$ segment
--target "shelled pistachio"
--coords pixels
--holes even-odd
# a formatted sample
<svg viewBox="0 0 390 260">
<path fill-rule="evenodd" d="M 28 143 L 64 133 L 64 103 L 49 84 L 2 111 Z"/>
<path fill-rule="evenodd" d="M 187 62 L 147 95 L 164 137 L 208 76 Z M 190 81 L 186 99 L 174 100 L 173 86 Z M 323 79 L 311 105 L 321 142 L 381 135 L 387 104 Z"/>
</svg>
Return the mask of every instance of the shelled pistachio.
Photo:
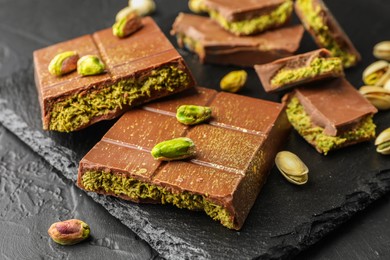
<svg viewBox="0 0 390 260">
<path fill-rule="evenodd" d="M 84 222 L 80 220 L 76 219 L 71 219 L 65 221 L 57 222 L 51 225 L 48 231 L 49 236 L 53 239 L 53 241 L 59 244 L 64 245 L 72 245 L 80 242 L 88 238 L 90 234 L 90 227 Z"/>
<path fill-rule="evenodd" d="M 176 117 L 179 122 L 186 125 L 193 125 L 201 123 L 207 120 L 211 117 L 211 108 L 209 107 L 193 105 L 181 105 L 177 110 Z"/>
<path fill-rule="evenodd" d="M 238 70 L 236 71 L 232 71 L 224 76 L 221 81 L 220 84 L 220 88 L 225 91 L 232 92 L 234 93 L 237 92 L 243 88 L 246 82 L 247 78 L 247 72 L 244 70 Z"/>
<path fill-rule="evenodd" d="M 194 142 L 190 138 L 184 137 L 177 138 L 161 142 L 154 146 L 150 154 L 157 160 L 165 161 L 178 160 L 185 159 L 194 156 L 196 152 Z"/>
<path fill-rule="evenodd" d="M 79 60 L 79 56 L 77 52 L 73 51 L 67 51 L 58 54 L 53 58 L 49 64 L 48 69 L 51 74 L 57 76 L 61 76 L 65 74 L 69 73 L 77 69 L 77 61 Z"/>
</svg>

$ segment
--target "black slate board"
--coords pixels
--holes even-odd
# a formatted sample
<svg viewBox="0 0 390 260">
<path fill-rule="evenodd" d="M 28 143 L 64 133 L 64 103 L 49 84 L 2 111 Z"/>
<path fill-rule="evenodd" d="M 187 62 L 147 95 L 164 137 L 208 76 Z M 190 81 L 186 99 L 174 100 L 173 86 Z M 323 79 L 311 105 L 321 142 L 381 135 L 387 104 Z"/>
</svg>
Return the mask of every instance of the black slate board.
<svg viewBox="0 0 390 260">
<path fill-rule="evenodd" d="M 270 258 L 291 256 L 314 243 L 335 227 L 382 195 L 390 189 L 390 166 L 389 159 L 376 153 L 372 142 L 358 145 L 335 152 L 325 157 L 318 154 L 296 134 L 292 133 L 286 147 L 300 156 L 308 165 L 311 171 L 309 183 L 301 188 L 288 184 L 274 168 L 249 217 L 241 232 L 230 231 L 212 221 L 202 213 L 176 209 L 170 206 L 148 205 L 139 205 L 107 197 L 90 194 L 94 200 L 102 204 L 110 213 L 118 218 L 152 246 L 163 256 L 170 258 L 222 258 L 228 256 L 232 258 Z M 113 123 L 107 122 L 98 124 L 78 133 L 66 134 L 43 132 L 41 128 L 40 114 L 32 74 L 31 56 L 25 55 L 25 66 L 19 66 L 18 72 L 0 81 L 0 122 L 13 132 L 69 179 L 75 180 L 78 161 Z M 28 24 L 29 28 L 18 28 L 15 33 L 9 33 L 11 37 L 26 41 L 18 51 L 25 52 L 110 26 L 115 13 L 126 3 L 112 3 L 108 1 L 87 1 L 76 10 L 76 1 L 46 1 L 40 0 L 33 3 L 23 3 L 26 17 L 35 18 L 34 23 Z M 365 66 L 374 60 L 371 54 L 371 48 L 376 42 L 389 38 L 387 27 L 389 20 L 386 15 L 390 3 L 377 0 L 369 3 L 356 1 L 349 9 L 336 1 L 327 1 L 329 6 L 363 55 L 363 61 L 358 67 L 347 71 L 347 78 L 356 86 L 361 85 L 360 76 Z M 201 86 L 217 88 L 219 80 L 224 74 L 233 69 L 219 66 L 200 65 L 195 57 L 185 51 L 181 51 Z M 155 18 L 167 35 L 178 10 L 186 10 L 186 1 L 160 0 Z M 273 100 L 278 100 L 277 96 L 265 95 L 254 72 L 250 70 L 247 87 L 241 94 Z M 381 113 L 374 117 L 380 131 L 389 126 L 390 113 Z M 6 61 L 14 62 L 13 44 L 1 46 L 5 57 L 0 63 L 3 67 Z M 300 52 L 307 51 L 315 48 L 310 38 L 306 34 Z M 72 12 L 73 17 L 80 17 L 84 13 L 94 14 L 90 19 L 69 19 L 68 12 Z M 46 18 L 31 15 L 43 9 L 50 14 Z M 101 17 L 96 23 L 95 17 Z M 59 21 L 69 21 L 64 24 Z M 366 21 L 370 21 L 369 28 Z"/>
</svg>

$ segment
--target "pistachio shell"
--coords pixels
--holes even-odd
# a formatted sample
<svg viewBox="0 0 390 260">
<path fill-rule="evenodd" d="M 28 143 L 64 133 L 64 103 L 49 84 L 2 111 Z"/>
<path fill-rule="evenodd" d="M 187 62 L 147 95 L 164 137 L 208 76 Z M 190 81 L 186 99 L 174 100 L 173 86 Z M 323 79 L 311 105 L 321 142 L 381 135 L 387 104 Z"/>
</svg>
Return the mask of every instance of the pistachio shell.
<svg viewBox="0 0 390 260">
<path fill-rule="evenodd" d="M 383 88 L 389 91 L 390 91 L 390 79 L 389 79 L 384 83 Z"/>
<path fill-rule="evenodd" d="M 390 41 L 382 41 L 384 42 L 380 42 L 374 46 L 373 53 L 375 57 L 379 59 L 383 59 L 389 61 L 390 61 Z"/>
<path fill-rule="evenodd" d="M 365 84 L 370 85 L 374 85 L 386 74 L 389 69 L 389 64 L 387 61 L 381 60 L 373 63 L 366 68 L 363 72 L 363 80 Z"/>
<path fill-rule="evenodd" d="M 118 22 L 120 21 L 127 16 L 133 12 L 134 12 L 134 10 L 128 6 L 124 8 L 119 11 L 116 15 L 115 21 Z"/>
<path fill-rule="evenodd" d="M 150 14 L 154 12 L 156 8 L 155 2 L 152 0 L 129 0 L 128 4 L 130 8 L 134 11 L 135 11 L 141 16 L 145 16 Z"/>
<path fill-rule="evenodd" d="M 309 169 L 301 160 L 297 155 L 288 151 L 281 151 L 276 155 L 275 159 L 275 163 L 277 167 L 284 177 L 290 182 L 299 185 L 305 184 L 308 180 L 308 175 Z"/>
<path fill-rule="evenodd" d="M 390 128 L 387 128 L 378 135 L 375 141 L 375 145 L 377 146 L 377 152 L 383 154 L 390 154 Z"/>
<path fill-rule="evenodd" d="M 390 91 L 386 89 L 376 86 L 364 86 L 359 89 L 360 93 L 371 102 L 374 106 L 380 110 L 385 110 L 390 109 Z"/>
</svg>

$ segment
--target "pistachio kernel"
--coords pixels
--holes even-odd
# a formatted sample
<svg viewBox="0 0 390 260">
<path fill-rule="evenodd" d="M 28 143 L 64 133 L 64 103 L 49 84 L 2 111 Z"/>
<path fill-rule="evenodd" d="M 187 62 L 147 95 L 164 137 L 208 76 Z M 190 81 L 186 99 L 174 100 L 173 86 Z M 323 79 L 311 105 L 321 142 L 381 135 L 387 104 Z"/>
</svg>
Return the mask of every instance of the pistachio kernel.
<svg viewBox="0 0 390 260">
<path fill-rule="evenodd" d="M 373 63 L 366 68 L 363 72 L 363 78 L 362 76 L 363 82 L 367 85 L 376 85 L 379 81 L 383 81 L 382 77 L 385 76 L 387 77 L 387 73 L 389 69 L 389 63 L 383 60 L 381 60 Z"/>
<path fill-rule="evenodd" d="M 57 222 L 51 225 L 48 231 L 49 236 L 53 239 L 53 241 L 59 244 L 64 245 L 73 245 L 82 241 L 88 238 L 90 233 L 90 227 L 84 222 L 80 220 L 76 219 L 71 219 L 65 221 Z"/>
<path fill-rule="evenodd" d="M 157 160 L 168 161 L 175 160 L 179 160 L 191 157 L 195 155 L 195 147 L 194 142 L 189 138 L 184 137 L 177 138 L 161 142 L 154 146 L 150 154 Z"/>
<path fill-rule="evenodd" d="M 128 4 L 131 9 L 136 12 L 141 16 L 145 16 L 150 14 L 154 12 L 156 8 L 155 2 L 152 0 L 129 0 Z"/>
<path fill-rule="evenodd" d="M 73 51 L 67 51 L 58 54 L 52 59 L 48 67 L 49 72 L 53 75 L 57 76 L 61 76 L 65 74 L 69 73 L 77 69 L 77 62 L 79 58 L 79 56 L 77 52 Z"/>
<path fill-rule="evenodd" d="M 176 117 L 179 122 L 186 125 L 193 125 L 201 123 L 207 120 L 211 117 L 211 108 L 209 107 L 193 105 L 181 105 L 177 110 Z"/>
<path fill-rule="evenodd" d="M 377 146 L 376 150 L 377 152 L 385 155 L 389 155 L 390 153 L 390 128 L 387 128 L 378 135 L 375 141 L 375 145 Z"/>
<path fill-rule="evenodd" d="M 277 167 L 283 176 L 290 182 L 294 184 L 301 185 L 305 184 L 308 180 L 308 172 L 309 172 L 308 168 L 302 161 L 298 156 L 291 152 L 287 151 L 281 151 L 276 155 L 275 159 L 275 163 Z"/>
<path fill-rule="evenodd" d="M 113 25 L 112 30 L 113 28 L 113 35 L 118 36 L 116 37 L 122 38 L 126 37 L 130 35 L 142 27 L 142 21 L 138 14 L 135 12 L 131 12 L 126 16 L 124 17 Z"/>
<path fill-rule="evenodd" d="M 247 72 L 244 70 L 239 70 L 235 71 L 232 71 L 223 77 L 220 83 L 220 88 L 225 91 L 232 92 L 234 93 L 237 92 L 243 88 L 246 82 L 247 78 Z"/>
<path fill-rule="evenodd" d="M 105 70 L 105 66 L 98 56 L 94 55 L 85 55 L 78 60 L 77 65 L 77 70 L 80 75 L 84 76 L 95 75 L 103 73 Z"/>
<path fill-rule="evenodd" d="M 385 60 L 390 61 L 390 41 L 382 41 L 375 45 L 373 50 L 373 54 L 376 58 Z"/>
</svg>

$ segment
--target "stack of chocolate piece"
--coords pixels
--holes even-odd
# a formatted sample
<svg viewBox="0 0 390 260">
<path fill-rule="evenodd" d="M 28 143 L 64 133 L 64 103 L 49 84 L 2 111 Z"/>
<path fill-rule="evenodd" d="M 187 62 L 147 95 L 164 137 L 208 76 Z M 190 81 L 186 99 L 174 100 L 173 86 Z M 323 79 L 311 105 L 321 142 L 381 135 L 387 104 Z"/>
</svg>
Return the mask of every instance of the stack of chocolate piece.
<svg viewBox="0 0 390 260">
<path fill-rule="evenodd" d="M 260 64 L 270 62 L 276 59 L 291 56 L 299 47 L 304 30 L 301 25 L 289 26 L 284 26 L 289 22 L 293 9 L 293 2 L 290 0 L 273 0 L 261 1 L 245 0 L 241 1 L 229 0 L 202 0 L 202 10 L 209 13 L 210 18 L 203 16 L 181 13 L 175 20 L 171 33 L 176 36 L 180 47 L 184 47 L 196 53 L 202 63 L 208 63 L 228 65 L 234 65 L 250 67 L 256 64 Z"/>
</svg>

